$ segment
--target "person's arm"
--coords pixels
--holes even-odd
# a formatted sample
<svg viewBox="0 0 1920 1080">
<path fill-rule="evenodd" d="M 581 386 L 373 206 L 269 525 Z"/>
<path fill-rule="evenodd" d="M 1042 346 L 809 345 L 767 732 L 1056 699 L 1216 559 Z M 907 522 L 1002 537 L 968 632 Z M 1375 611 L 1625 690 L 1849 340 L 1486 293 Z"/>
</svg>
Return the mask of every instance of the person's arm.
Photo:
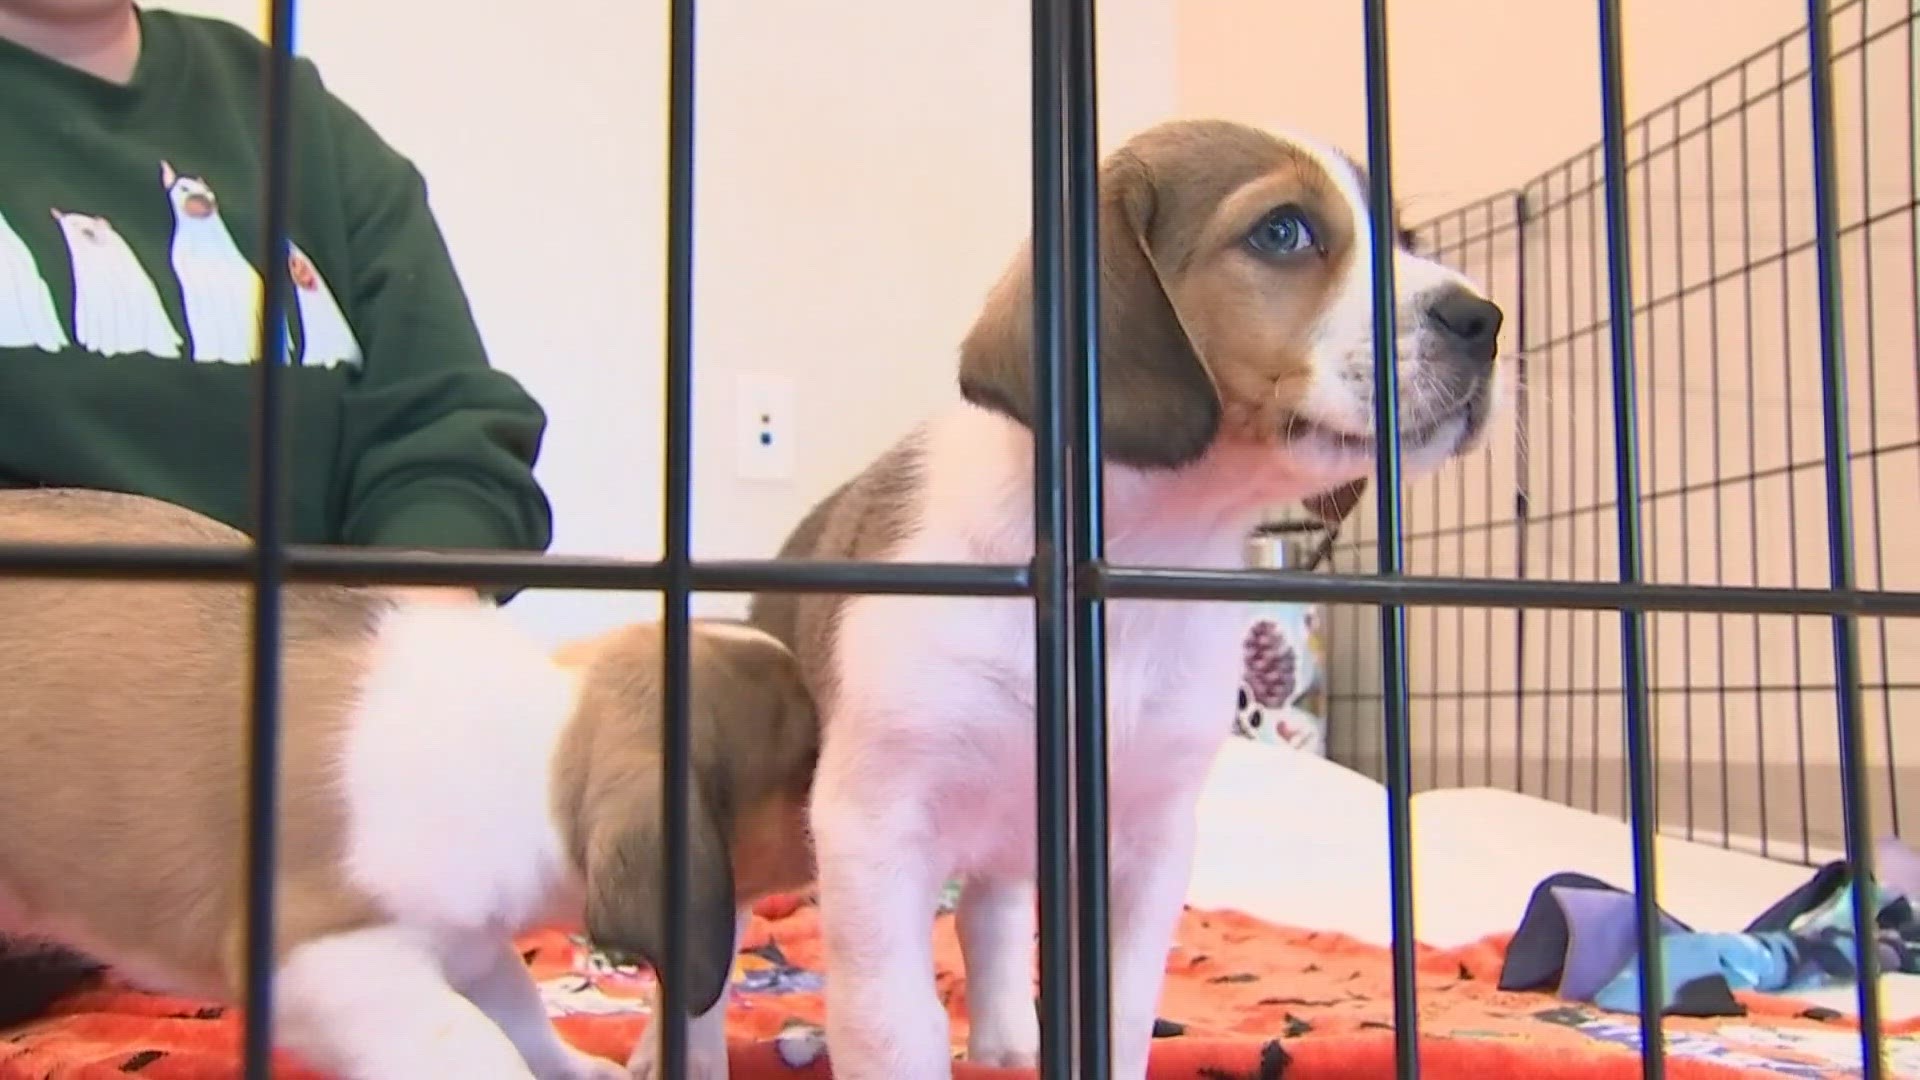
<svg viewBox="0 0 1920 1080">
<path fill-rule="evenodd" d="M 491 368 L 441 233 L 428 205 L 424 181 L 412 163 L 386 144 L 352 109 L 328 96 L 349 235 L 351 298 L 345 302 L 364 357 L 362 374 L 343 402 L 343 512 L 339 540 L 350 545 L 410 548 L 545 550 L 551 540 L 551 508 L 533 473 L 546 423 L 544 412 L 513 377 Z"/>
</svg>

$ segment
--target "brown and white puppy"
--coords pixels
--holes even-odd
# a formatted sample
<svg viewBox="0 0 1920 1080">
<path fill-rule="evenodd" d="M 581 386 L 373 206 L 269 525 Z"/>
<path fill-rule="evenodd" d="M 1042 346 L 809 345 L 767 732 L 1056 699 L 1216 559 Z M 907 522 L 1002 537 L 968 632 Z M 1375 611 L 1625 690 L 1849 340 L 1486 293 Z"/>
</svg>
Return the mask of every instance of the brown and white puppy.
<svg viewBox="0 0 1920 1080">
<path fill-rule="evenodd" d="M 275 1024 L 282 1045 L 341 1078 L 530 1077 L 553 1080 L 626 1076 L 626 1068 L 570 1048 L 556 1033 L 511 937 L 525 928 L 581 925 L 601 945 L 651 958 L 659 955 L 660 787 L 657 628 L 632 625 L 598 639 L 569 671 L 489 604 L 416 600 L 367 589 L 296 584 L 285 591 Z M 65 942 L 155 989 L 232 1000 L 241 993 L 250 598 L 244 585 L 0 579 L 0 931 Z M 817 751 L 817 718 L 790 653 L 766 635 L 737 624 L 697 624 L 693 639 L 693 786 L 688 994 L 701 1013 L 719 1014 L 735 943 L 735 912 L 750 899 L 811 880 L 804 805 Z M 0 492 L 0 542 L 245 544 L 244 536 L 177 507 L 123 495 L 33 489 Z M 711 1018 L 691 1036 L 697 1058 L 725 1060 L 723 1033 Z M 651 1039 L 630 1063 L 637 1074 L 651 1071 Z"/>
<path fill-rule="evenodd" d="M 1218 121 L 1167 123 L 1136 136 L 1104 162 L 1100 174 L 1103 429 L 1107 554 L 1116 565 L 1236 568 L 1249 531 L 1270 508 L 1305 500 L 1332 514 L 1350 506 L 1373 467 L 1371 248 L 1365 178 L 1350 158 L 1315 143 Z M 1032 990 L 1035 852 L 1032 606 L 1019 598 L 758 596 L 752 619 L 795 649 L 823 715 L 824 743 L 812 809 L 825 935 L 829 1048 L 840 1080 L 932 1080 L 950 1075 L 947 1015 L 934 991 L 929 925 L 943 881 L 964 879 L 958 922 L 966 970 L 971 1060 L 997 1065 L 1032 1064 L 1039 1044 Z M 1234 605 L 1120 600 L 1108 605 L 1114 1078 L 1144 1077 L 1166 953 L 1188 886 L 1196 797 L 1229 724 L 1244 618 Z M 1032 558 L 1033 311 L 1030 254 L 1019 252 L 960 348 L 961 402 L 913 431 L 809 513 L 786 542 L 781 557 L 1020 564 Z M 1394 251 L 1403 455 L 1408 476 L 1428 472 L 1475 443 L 1497 401 L 1496 341 L 1503 313 L 1464 277 L 1400 248 Z"/>
</svg>

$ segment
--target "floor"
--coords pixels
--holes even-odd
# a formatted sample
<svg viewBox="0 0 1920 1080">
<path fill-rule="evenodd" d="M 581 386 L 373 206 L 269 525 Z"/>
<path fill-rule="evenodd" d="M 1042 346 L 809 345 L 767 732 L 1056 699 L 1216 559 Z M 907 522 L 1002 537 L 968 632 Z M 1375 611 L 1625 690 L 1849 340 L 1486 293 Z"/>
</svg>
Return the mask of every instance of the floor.
<svg viewBox="0 0 1920 1080">
<path fill-rule="evenodd" d="M 1230 739 L 1201 798 L 1201 837 L 1189 899 L 1198 906 L 1233 907 L 1276 923 L 1333 930 L 1385 945 L 1390 939 L 1385 789 L 1371 779 L 1322 759 L 1240 739 Z M 1576 870 L 1630 889 L 1633 880 L 1629 828 L 1622 822 L 1540 799 L 1485 787 L 1424 791 L 1412 800 L 1417 937 L 1444 948 L 1514 928 L 1535 885 L 1551 873 Z M 1696 927 L 1736 929 L 1809 877 L 1808 867 L 1663 836 L 1657 842 L 1659 903 L 1674 916 Z M 1920 1016 L 1920 976 L 1895 974 L 1882 977 L 1882 1009 L 1888 1019 Z M 1798 995 L 1849 1014 L 1856 1011 L 1852 986 Z"/>
</svg>

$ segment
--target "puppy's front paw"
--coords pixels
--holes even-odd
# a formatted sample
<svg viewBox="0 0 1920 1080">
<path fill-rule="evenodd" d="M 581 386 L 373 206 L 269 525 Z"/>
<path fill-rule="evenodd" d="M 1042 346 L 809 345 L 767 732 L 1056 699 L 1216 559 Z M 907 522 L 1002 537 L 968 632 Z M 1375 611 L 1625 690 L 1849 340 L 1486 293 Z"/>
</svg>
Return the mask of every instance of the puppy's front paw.
<svg viewBox="0 0 1920 1080">
<path fill-rule="evenodd" d="M 1035 1068 L 1038 1063 L 1037 1035 L 1031 1043 L 1025 1043 L 1018 1039 L 1008 1039 L 990 1032 L 985 1035 L 970 1038 L 967 1059 L 969 1063 L 994 1068 Z"/>
<path fill-rule="evenodd" d="M 539 1080 L 628 1080 L 628 1071 L 614 1061 L 593 1055 L 577 1049 L 570 1048 L 570 1052 L 562 1063 L 553 1070 L 540 1073 Z"/>
<path fill-rule="evenodd" d="M 1037 1015 L 1031 1007 L 1013 1010 L 995 1009 L 990 1004 L 971 1025 L 968 1042 L 967 1060 L 972 1063 L 997 1068 L 1032 1068 L 1038 1065 L 1040 1036 Z"/>
<path fill-rule="evenodd" d="M 967 1060 L 971 1064 L 992 1068 L 1031 1069 L 1038 1067 L 1038 1051 L 1008 1050 L 1000 1052 L 978 1055 L 969 1051 Z"/>
<path fill-rule="evenodd" d="M 686 1080 L 728 1080 L 728 1054 L 725 1042 L 723 1038 L 716 1041 L 693 1039 L 687 1050 Z M 656 1080 L 664 1074 L 657 1064 L 659 1050 L 656 1029 L 650 1025 L 628 1063 L 626 1075 L 633 1080 Z"/>
</svg>

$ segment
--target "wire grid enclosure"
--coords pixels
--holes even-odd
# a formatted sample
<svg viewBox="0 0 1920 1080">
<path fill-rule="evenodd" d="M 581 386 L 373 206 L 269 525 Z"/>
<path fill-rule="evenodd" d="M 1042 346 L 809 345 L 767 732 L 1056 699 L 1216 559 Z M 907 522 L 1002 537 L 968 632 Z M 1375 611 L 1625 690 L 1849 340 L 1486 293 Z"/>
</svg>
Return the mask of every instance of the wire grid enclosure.
<svg viewBox="0 0 1920 1080">
<path fill-rule="evenodd" d="M 1662 821 L 1736 833 L 1736 751 L 1793 746 L 1795 766 L 1840 758 L 1827 731 L 1859 718 L 1819 695 L 1825 665 L 1812 621 L 1829 628 L 1843 676 L 1852 663 L 1851 612 L 1920 616 L 1920 591 L 1899 591 L 1875 540 L 1901 528 L 1894 511 L 1911 500 L 1913 402 L 1913 12 L 1893 32 L 1874 29 L 1861 0 L 1839 9 L 1839 68 L 1828 64 L 1826 0 L 1808 0 L 1814 28 L 1639 124 L 1623 124 L 1619 0 L 1598 0 L 1605 145 L 1528 186 L 1426 228 L 1426 239 L 1487 281 L 1514 315 L 1528 378 L 1512 427 L 1494 434 L 1492 451 L 1401 497 L 1397 439 L 1381 439 L 1377 484 L 1331 575 L 1114 566 L 1105 562 L 1100 490 L 1099 320 L 1093 0 L 1034 0 L 1032 152 L 1036 354 L 1034 560 L 1015 566 L 700 561 L 690 558 L 695 3 L 670 0 L 664 552 L 660 563 L 511 554 L 424 554 L 290 547 L 285 540 L 282 380 L 294 0 L 271 0 L 263 114 L 265 208 L 258 252 L 265 282 L 250 548 L 0 547 L 0 573 L 250 580 L 256 585 L 248 803 L 245 1075 L 269 1075 L 281 586 L 286 580 L 659 590 L 664 595 L 664 950 L 661 1073 L 679 1078 L 687 1065 L 682 936 L 688 904 L 688 594 L 693 590 L 1032 596 L 1034 602 L 1041 1073 L 1050 1080 L 1110 1074 L 1103 609 L 1109 599 L 1317 600 L 1378 603 L 1379 646 L 1343 611 L 1335 660 L 1341 755 L 1379 764 L 1388 788 L 1396 1076 L 1418 1076 L 1408 799 L 1412 783 L 1504 782 L 1597 806 L 1620 806 L 1623 728 L 1635 807 L 1645 809 L 1652 775 L 1682 794 L 1661 799 Z M 1385 0 L 1363 0 L 1378 430 L 1397 425 Z M 1633 814 L 1643 1076 L 1663 1076 L 1651 811 Z M 1819 571 L 1821 549 L 1850 530 L 1846 489 L 1814 448 L 1845 444 L 1844 404 L 1869 441 L 1853 467 L 1872 509 L 1860 559 L 1878 592 L 1860 591 L 1844 558 Z M 1872 41 L 1905 40 L 1906 60 L 1873 65 L 1906 105 L 1893 153 L 1868 153 L 1866 103 L 1887 100 L 1865 72 L 1841 82 L 1839 129 L 1824 125 L 1834 76 L 1861 66 Z M 1641 607 L 1693 615 L 1654 615 L 1659 759 L 1650 765 L 1637 667 Z M 1889 661 L 1914 645 L 1875 625 L 1865 659 L 1882 719 L 1902 688 Z M 1864 1076 L 1882 1076 L 1873 951 L 1861 955 Z M 1843 354 L 1829 328 L 1840 313 L 1869 378 L 1842 404 Z M 1837 151 L 1850 174 L 1850 228 L 1839 230 L 1830 196 L 1835 134 L 1854 130 Z M 1671 764 L 1728 763 L 1709 800 L 1704 782 Z M 1722 582 L 1730 588 L 1689 591 L 1637 582 L 1641 556 L 1658 582 Z M 1644 501 L 1638 471 L 1608 466 L 1635 461 L 1637 401 L 1647 455 Z M 1853 882 L 1855 935 L 1870 930 L 1865 883 Z M 1758 774 L 1752 792 L 1773 798 L 1757 822 L 1774 822 L 1779 785 Z M 1844 312 L 1833 258 L 1852 261 Z M 1853 855 L 1868 853 L 1858 819 L 1844 831 Z M 1515 615 L 1500 606 L 1533 602 L 1557 610 Z M 1795 817 L 1812 848 L 1814 815 Z M 1711 656 L 1713 680 L 1688 680 Z"/>
<path fill-rule="evenodd" d="M 1807 38 L 1803 28 L 1631 123 L 1626 133 L 1647 581 L 1672 584 L 1824 586 L 1827 564 Z M 1483 281 L 1510 313 L 1508 346 L 1525 378 L 1487 450 L 1409 488 L 1403 514 L 1408 574 L 1615 581 L 1617 570 L 1601 146 L 1595 145 L 1528 182 L 1419 227 L 1420 244 Z M 1917 283 L 1916 70 L 1920 63 L 1913 1 L 1855 0 L 1832 9 L 1840 247 L 1860 587 L 1904 591 L 1920 588 L 1920 288 Z M 1837 858 L 1843 841 L 1831 622 L 1821 617 L 1659 612 L 1648 623 L 1659 826 L 1668 833 L 1802 862 Z M 1610 612 L 1426 607 L 1409 612 L 1413 778 L 1417 788 L 1493 785 L 1624 818 L 1628 815 L 1617 617 Z M 1875 832 L 1920 826 L 1920 739 L 1899 726 L 1920 701 L 1920 621 L 1863 618 L 1860 657 Z M 1371 610 L 1330 611 L 1330 754 L 1377 775 L 1381 756 L 1380 679 Z M 1330 559 L 1334 570 L 1365 571 L 1373 565 L 1376 537 L 1370 508 L 1346 527 Z"/>
</svg>

